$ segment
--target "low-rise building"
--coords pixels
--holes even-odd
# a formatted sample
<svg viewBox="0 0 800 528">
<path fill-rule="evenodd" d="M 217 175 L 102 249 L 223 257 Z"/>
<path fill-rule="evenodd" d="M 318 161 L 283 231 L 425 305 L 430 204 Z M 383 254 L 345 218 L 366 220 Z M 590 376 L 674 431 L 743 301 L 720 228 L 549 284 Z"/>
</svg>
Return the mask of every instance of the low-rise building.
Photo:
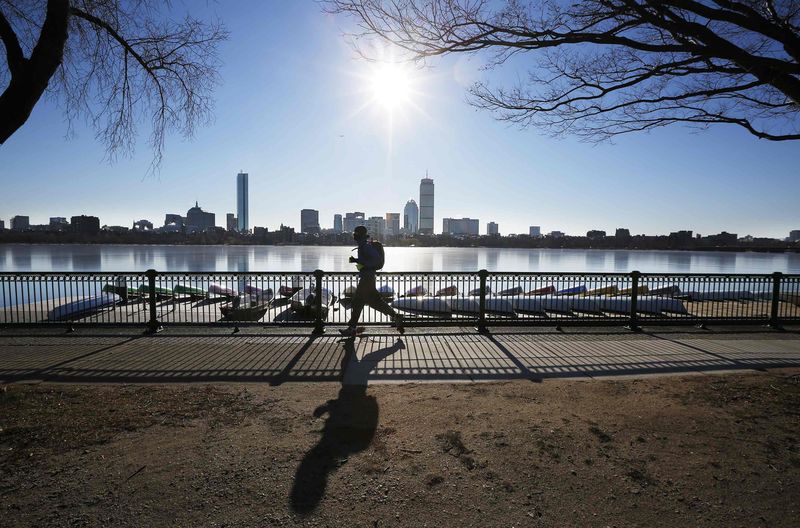
<svg viewBox="0 0 800 528">
<path fill-rule="evenodd" d="M 14 231 L 27 231 L 30 227 L 30 221 L 29 216 L 18 215 L 10 218 L 10 229 Z"/>
<path fill-rule="evenodd" d="M 163 233 L 180 233 L 184 232 L 184 225 L 177 223 L 170 223 L 165 225 L 158 229 L 158 232 Z"/>
<path fill-rule="evenodd" d="M 724 231 L 720 233 L 715 235 L 710 235 L 702 238 L 702 242 L 715 246 L 721 246 L 734 245 L 738 239 L 738 235 L 733 233 L 729 233 Z"/>
<path fill-rule="evenodd" d="M 71 217 L 70 222 L 72 230 L 75 233 L 91 235 L 99 233 L 100 229 L 100 222 L 98 217 L 85 215 Z"/>
<path fill-rule="evenodd" d="M 126 227 L 122 226 L 111 226 L 105 225 L 102 227 L 102 231 L 118 234 L 123 234 L 129 232 L 130 229 Z"/>
<path fill-rule="evenodd" d="M 69 229 L 69 223 L 65 217 L 50 217 L 49 222 L 49 226 L 50 230 L 55 231 L 65 231 Z"/>
<path fill-rule="evenodd" d="M 232 213 L 226 213 L 226 228 L 228 232 L 234 232 L 238 230 L 238 220 L 236 216 Z"/>
<path fill-rule="evenodd" d="M 170 224 L 177 224 L 181 226 L 185 225 L 186 221 L 185 217 L 178 214 L 167 213 L 165 216 L 164 224 L 162 225 L 166 226 Z"/>
<path fill-rule="evenodd" d="M 153 223 L 145 219 L 134 221 L 132 229 L 135 231 L 153 231 Z"/>
<path fill-rule="evenodd" d="M 386 236 L 396 236 L 400 235 L 400 213 L 385 213 Z"/>
<path fill-rule="evenodd" d="M 378 216 L 374 216 L 367 219 L 365 226 L 367 229 L 369 236 L 375 239 L 381 240 L 385 237 L 386 233 L 386 223 L 385 218 Z"/>
<path fill-rule="evenodd" d="M 365 213 L 361 212 L 353 212 L 349 213 L 346 213 L 343 222 L 343 228 L 344 232 L 352 232 L 356 227 L 360 225 L 362 226 L 366 225 Z"/>
<path fill-rule="evenodd" d="M 443 234 L 456 235 L 461 235 L 478 236 L 479 232 L 479 219 L 463 218 L 459 219 L 451 218 L 443 218 Z"/>
</svg>

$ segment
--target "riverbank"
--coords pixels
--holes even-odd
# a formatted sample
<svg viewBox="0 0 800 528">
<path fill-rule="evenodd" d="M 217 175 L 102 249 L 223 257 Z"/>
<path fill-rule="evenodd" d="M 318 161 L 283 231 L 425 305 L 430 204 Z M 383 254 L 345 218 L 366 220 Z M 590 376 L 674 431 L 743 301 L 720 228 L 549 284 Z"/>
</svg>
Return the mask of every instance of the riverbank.
<svg viewBox="0 0 800 528">
<path fill-rule="evenodd" d="M 613 236 L 593 237 L 578 236 L 532 237 L 526 234 L 502 236 L 476 235 L 439 235 L 391 236 L 374 235 L 387 247 L 464 248 L 523 249 L 628 250 L 683 251 L 763 252 L 767 253 L 800 252 L 800 242 L 762 237 L 739 240 L 736 235 L 723 233 L 702 238 L 638 235 L 619 238 Z M 0 232 L 0 245 L 23 244 L 50 245 L 161 245 L 184 246 L 242 246 L 253 245 L 276 246 L 353 246 L 352 233 L 346 232 L 319 236 L 294 232 L 294 230 L 265 232 L 244 235 L 216 228 L 212 231 L 191 234 L 177 233 L 158 233 L 150 231 L 131 231 L 123 233 L 103 231 L 94 234 L 76 233 L 68 231 L 34 231 L 22 232 L 6 230 Z"/>
<path fill-rule="evenodd" d="M 387 246 L 385 272 L 475 272 L 480 269 L 498 272 L 545 272 L 630 273 L 633 269 L 645 273 L 734 273 L 743 274 L 800 273 L 800 254 L 792 252 L 764 253 L 749 251 L 692 251 L 580 249 L 532 249 L 469 247 L 397 247 Z M 202 271 L 231 271 L 311 272 L 318 268 L 329 272 L 355 270 L 349 261 L 353 248 L 352 241 L 341 246 L 279 245 L 175 245 L 153 244 L 136 245 L 114 244 L 0 244 L 0 271 L 8 272 L 121 271 L 141 271 L 151 268 L 163 272 Z"/>
<path fill-rule="evenodd" d="M 717 375 L 688 375 L 638 379 L 516 381 L 469 384 L 342 385 L 338 383 L 115 385 L 5 385 L 0 393 L 0 513 L 6 526 L 68 526 L 91 525 L 138 526 L 556 526 L 796 526 L 800 521 L 797 484 L 800 480 L 800 369 Z"/>
</svg>

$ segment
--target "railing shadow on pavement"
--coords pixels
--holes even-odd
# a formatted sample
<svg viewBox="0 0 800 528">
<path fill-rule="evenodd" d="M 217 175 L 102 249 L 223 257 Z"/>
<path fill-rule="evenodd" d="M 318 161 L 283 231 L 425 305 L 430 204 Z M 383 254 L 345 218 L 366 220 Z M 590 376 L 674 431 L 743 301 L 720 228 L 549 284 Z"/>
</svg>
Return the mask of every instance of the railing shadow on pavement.
<svg viewBox="0 0 800 528">
<path fill-rule="evenodd" d="M 372 334 L 352 342 L 352 358 L 347 358 L 347 342 L 336 336 L 302 333 L 267 335 L 258 334 L 216 335 L 94 335 L 0 336 L 0 382 L 39 380 L 62 382 L 123 382 L 127 383 L 182 382 L 266 382 L 274 384 L 304 381 L 343 381 L 348 385 L 355 370 L 343 368 L 344 361 L 367 368 L 367 381 L 475 381 L 632 375 L 800 366 L 800 342 L 795 334 L 777 333 L 650 333 L 581 332 L 565 333 L 541 333 L 497 332 L 486 334 L 462 332 L 406 334 L 403 347 L 384 356 L 377 352 L 392 348 L 397 334 Z"/>
</svg>

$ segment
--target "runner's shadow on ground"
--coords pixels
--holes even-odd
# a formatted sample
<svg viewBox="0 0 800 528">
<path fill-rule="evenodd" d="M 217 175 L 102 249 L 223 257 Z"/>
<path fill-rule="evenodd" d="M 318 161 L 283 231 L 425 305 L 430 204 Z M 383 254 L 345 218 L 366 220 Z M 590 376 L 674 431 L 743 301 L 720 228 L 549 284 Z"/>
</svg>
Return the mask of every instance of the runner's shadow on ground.
<svg viewBox="0 0 800 528">
<path fill-rule="evenodd" d="M 343 383 L 337 398 L 317 407 L 313 413 L 316 418 L 328 414 L 318 443 L 304 457 L 297 469 L 290 497 L 291 509 L 298 513 L 307 514 L 316 509 L 325 494 L 329 474 L 347 462 L 350 456 L 364 450 L 372 443 L 378 423 L 379 408 L 375 397 L 367 394 L 367 382 L 370 372 L 379 361 L 404 348 L 404 343 L 399 339 L 391 346 L 373 352 L 356 361 L 354 339 L 344 340 L 345 352 L 342 361 Z"/>
</svg>

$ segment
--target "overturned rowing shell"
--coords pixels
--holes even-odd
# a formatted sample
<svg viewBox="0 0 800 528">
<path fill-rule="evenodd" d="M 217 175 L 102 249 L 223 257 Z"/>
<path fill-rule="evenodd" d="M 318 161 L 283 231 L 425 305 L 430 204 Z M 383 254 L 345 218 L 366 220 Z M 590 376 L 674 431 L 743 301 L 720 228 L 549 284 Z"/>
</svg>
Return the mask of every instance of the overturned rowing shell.
<svg viewBox="0 0 800 528">
<path fill-rule="evenodd" d="M 397 310 L 428 315 L 450 316 L 452 312 L 450 305 L 446 300 L 438 298 L 422 297 L 411 297 L 396 300 L 392 306 Z"/>
<path fill-rule="evenodd" d="M 455 298 L 447 301 L 453 313 L 476 314 L 480 314 L 480 300 L 476 298 Z M 516 315 L 512 302 L 504 299 L 488 298 L 485 301 L 485 312 L 488 313 L 513 317 Z"/>
</svg>

